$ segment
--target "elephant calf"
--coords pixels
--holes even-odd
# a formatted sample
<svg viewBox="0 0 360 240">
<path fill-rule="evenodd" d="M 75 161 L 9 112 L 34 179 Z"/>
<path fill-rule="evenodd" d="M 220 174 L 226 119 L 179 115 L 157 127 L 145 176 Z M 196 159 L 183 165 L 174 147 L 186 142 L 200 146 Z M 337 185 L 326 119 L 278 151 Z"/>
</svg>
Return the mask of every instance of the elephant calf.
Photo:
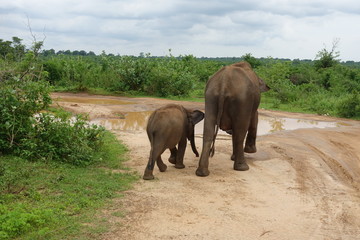
<svg viewBox="0 0 360 240">
<path fill-rule="evenodd" d="M 193 151 L 198 158 L 199 155 L 196 149 L 194 138 L 194 126 L 204 118 L 204 113 L 198 110 L 189 110 L 179 105 L 173 104 L 169 104 L 154 111 L 149 118 L 147 126 L 147 133 L 151 146 L 150 157 L 143 176 L 144 181 L 154 179 L 153 172 L 155 161 L 155 159 L 160 171 L 164 172 L 168 167 L 162 162 L 161 155 L 166 149 L 170 149 L 171 153 L 169 160 L 169 162 L 175 164 L 175 168 L 184 168 L 183 159 L 187 143 L 187 139 L 189 139 Z M 178 145 L 178 150 L 175 146 Z"/>
</svg>

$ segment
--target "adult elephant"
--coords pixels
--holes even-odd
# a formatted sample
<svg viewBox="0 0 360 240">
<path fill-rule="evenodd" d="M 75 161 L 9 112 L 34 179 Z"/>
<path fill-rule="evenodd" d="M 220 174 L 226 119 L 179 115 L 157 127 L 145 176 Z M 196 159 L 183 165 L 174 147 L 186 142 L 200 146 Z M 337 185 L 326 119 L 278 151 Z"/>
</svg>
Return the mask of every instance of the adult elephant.
<svg viewBox="0 0 360 240">
<path fill-rule="evenodd" d="M 169 162 L 175 164 L 175 168 L 184 168 L 183 160 L 185 151 L 187 144 L 187 139 L 190 141 L 192 149 L 196 156 L 198 157 L 199 155 L 196 149 L 194 137 L 194 126 L 204 118 L 204 113 L 198 110 L 189 110 L 180 105 L 173 104 L 169 104 L 154 111 L 149 118 L 147 126 L 147 134 L 151 145 L 151 149 L 148 163 L 144 172 L 143 179 L 148 180 L 154 179 L 153 172 L 155 161 L 161 172 L 163 172 L 168 168 L 161 159 L 161 155 L 166 149 L 170 149 L 171 153 L 169 160 Z M 178 144 L 178 150 L 176 147 Z"/>
<path fill-rule="evenodd" d="M 202 176 L 209 176 L 209 157 L 214 155 L 215 149 L 214 147 L 217 134 L 219 128 L 233 135 L 232 136 L 233 153 L 231 159 L 234 160 L 234 170 L 244 171 L 250 169 L 244 157 L 244 151 L 250 153 L 256 152 L 256 147 L 255 143 L 256 139 L 258 119 L 258 114 L 257 110 L 260 102 L 260 93 L 270 89 L 261 78 L 258 77 L 247 62 L 240 62 L 229 66 L 225 66 L 213 75 L 207 83 L 205 91 L 205 114 L 203 138 L 203 146 L 198 168 L 195 175 Z M 247 133 L 245 148 L 243 144 Z"/>
</svg>

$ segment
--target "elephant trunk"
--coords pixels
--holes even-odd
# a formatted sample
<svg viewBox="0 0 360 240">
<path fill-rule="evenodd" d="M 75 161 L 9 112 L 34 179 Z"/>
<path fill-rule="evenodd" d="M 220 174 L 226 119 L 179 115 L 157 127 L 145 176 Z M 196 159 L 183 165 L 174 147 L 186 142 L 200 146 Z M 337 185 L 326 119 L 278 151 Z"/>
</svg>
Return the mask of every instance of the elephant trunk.
<svg viewBox="0 0 360 240">
<path fill-rule="evenodd" d="M 192 151 L 195 153 L 196 157 L 199 157 L 199 154 L 196 148 L 195 143 L 194 137 L 194 133 L 193 132 L 189 138 L 191 145 Z"/>
</svg>

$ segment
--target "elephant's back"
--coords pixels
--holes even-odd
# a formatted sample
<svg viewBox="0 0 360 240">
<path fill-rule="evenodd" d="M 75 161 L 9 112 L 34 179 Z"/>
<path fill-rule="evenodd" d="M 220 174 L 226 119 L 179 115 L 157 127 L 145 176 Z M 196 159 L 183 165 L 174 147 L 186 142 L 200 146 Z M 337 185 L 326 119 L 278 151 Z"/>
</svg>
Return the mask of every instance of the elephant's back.
<svg viewBox="0 0 360 240">
<path fill-rule="evenodd" d="M 161 135 L 182 135 L 181 131 L 184 129 L 185 120 L 184 122 L 186 112 L 182 106 L 174 104 L 169 104 L 154 111 L 149 118 L 147 126 L 147 133 L 152 135 L 156 133 Z"/>
<path fill-rule="evenodd" d="M 249 78 L 244 70 L 237 67 L 237 68 L 230 66 L 225 67 L 211 78 L 209 80 L 207 84 L 205 94 L 213 96 L 224 96 L 229 97 L 245 93 L 249 90 L 255 87 L 253 83 Z"/>
</svg>

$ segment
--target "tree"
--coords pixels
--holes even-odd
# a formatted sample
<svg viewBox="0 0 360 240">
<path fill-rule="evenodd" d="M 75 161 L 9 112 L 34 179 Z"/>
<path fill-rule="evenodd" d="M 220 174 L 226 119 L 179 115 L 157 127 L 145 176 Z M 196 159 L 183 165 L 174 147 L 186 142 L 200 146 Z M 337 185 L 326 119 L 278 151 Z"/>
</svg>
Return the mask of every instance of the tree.
<svg viewBox="0 0 360 240">
<path fill-rule="evenodd" d="M 87 55 L 90 56 L 96 56 L 96 55 L 93 51 L 89 51 Z"/>
<path fill-rule="evenodd" d="M 335 50 L 338 48 L 339 39 L 335 39 L 332 44 L 332 48 L 331 51 L 327 50 L 325 45 L 324 48 L 317 53 L 315 63 L 315 67 L 317 70 L 331 67 L 337 64 L 337 63 L 341 60 L 337 59 L 340 55 L 340 52 Z"/>
<path fill-rule="evenodd" d="M 11 52 L 12 48 L 11 46 L 12 42 L 10 41 L 3 41 L 1 38 L 0 40 L 0 53 L 1 57 L 5 58 L 7 54 Z"/>
<path fill-rule="evenodd" d="M 13 52 L 15 60 L 20 61 L 23 57 L 25 54 L 25 49 L 26 51 L 25 45 L 22 44 L 22 39 L 21 39 L 17 37 L 12 37 L 13 43 L 12 41 Z"/>
<path fill-rule="evenodd" d="M 54 56 L 56 54 L 54 49 L 49 49 L 51 50 L 43 50 L 42 53 L 43 56 Z"/>
<path fill-rule="evenodd" d="M 26 51 L 25 45 L 22 44 L 22 39 L 21 39 L 17 37 L 12 37 L 12 41 L 2 41 L 4 40 L 0 39 L 0 55 L 4 58 L 6 58 L 10 60 L 20 61 L 24 56 Z"/>
<path fill-rule="evenodd" d="M 251 53 L 247 53 L 241 57 L 242 59 L 250 64 L 252 68 L 256 68 L 261 65 L 261 62 L 257 59 L 254 57 L 253 57 Z"/>
</svg>

